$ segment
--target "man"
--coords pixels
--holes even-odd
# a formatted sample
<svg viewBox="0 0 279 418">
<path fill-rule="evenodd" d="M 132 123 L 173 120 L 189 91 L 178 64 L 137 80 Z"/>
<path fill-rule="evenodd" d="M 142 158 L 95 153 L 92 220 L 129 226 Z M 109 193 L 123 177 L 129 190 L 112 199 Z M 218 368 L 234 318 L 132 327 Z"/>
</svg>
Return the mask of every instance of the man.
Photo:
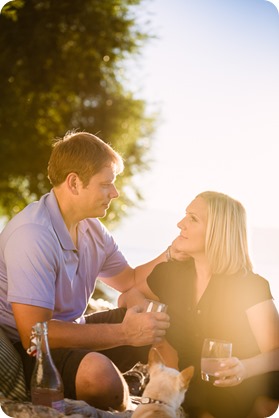
<svg viewBox="0 0 279 418">
<path fill-rule="evenodd" d="M 162 340 L 169 325 L 169 316 L 165 313 L 144 313 L 135 308 L 118 310 L 92 315 L 87 318 L 83 316 L 89 299 L 94 289 L 97 277 L 110 286 L 121 292 L 127 291 L 146 277 L 159 262 L 167 261 L 165 252 L 150 263 L 134 268 L 130 267 L 110 234 L 97 218 L 104 217 L 112 199 L 119 195 L 114 184 L 117 176 L 123 169 L 122 159 L 111 147 L 91 133 L 68 133 L 54 144 L 48 167 L 48 177 L 54 189 L 38 201 L 30 204 L 10 221 L 0 235 L 0 325 L 6 332 L 22 356 L 28 386 L 35 360 L 25 353 L 30 344 L 31 327 L 37 322 L 48 321 L 49 329 L 49 341 L 55 363 L 62 376 L 65 388 L 65 397 L 82 399 L 97 407 L 120 409 L 125 399 L 122 379 L 116 364 L 122 372 L 131 367 L 136 361 L 144 359 L 149 346 Z"/>
</svg>

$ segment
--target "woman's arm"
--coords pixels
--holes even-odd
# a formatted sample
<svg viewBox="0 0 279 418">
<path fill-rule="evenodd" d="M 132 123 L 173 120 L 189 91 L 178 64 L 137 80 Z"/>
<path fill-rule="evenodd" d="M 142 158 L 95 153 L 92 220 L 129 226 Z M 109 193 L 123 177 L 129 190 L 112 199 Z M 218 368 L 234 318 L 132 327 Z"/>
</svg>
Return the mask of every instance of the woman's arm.
<svg viewBox="0 0 279 418">
<path fill-rule="evenodd" d="M 269 299 L 250 308 L 247 312 L 248 320 L 261 352 L 266 352 L 279 347 L 279 315 L 274 303 L 273 300 Z"/>
<path fill-rule="evenodd" d="M 143 309 L 144 307 L 146 302 L 147 296 L 140 291 L 136 288 L 133 288 L 129 290 L 128 291 L 121 294 L 120 295 L 118 299 L 118 307 L 123 307 L 127 308 L 127 309 L 136 305 Z M 159 300 L 157 299 L 159 298 L 150 291 L 150 295 L 149 293 L 148 298 L 149 299 Z"/>
<path fill-rule="evenodd" d="M 233 386 L 239 384 L 245 379 L 258 375 L 273 371 L 279 371 L 279 317 L 278 312 L 272 300 L 267 300 L 256 305 L 247 310 L 247 315 L 249 323 L 258 345 L 261 353 L 253 357 L 241 360 L 235 357 L 234 357 L 223 362 L 223 365 L 216 375 L 219 379 L 213 383 L 217 386 Z"/>
<path fill-rule="evenodd" d="M 253 358 L 244 360 L 243 362 L 246 370 L 246 377 L 250 377 L 256 375 L 272 371 L 279 370 L 279 317 L 278 312 L 272 300 L 267 300 L 252 307 L 247 311 L 247 315 L 250 325 L 259 347 L 261 354 Z"/>
</svg>

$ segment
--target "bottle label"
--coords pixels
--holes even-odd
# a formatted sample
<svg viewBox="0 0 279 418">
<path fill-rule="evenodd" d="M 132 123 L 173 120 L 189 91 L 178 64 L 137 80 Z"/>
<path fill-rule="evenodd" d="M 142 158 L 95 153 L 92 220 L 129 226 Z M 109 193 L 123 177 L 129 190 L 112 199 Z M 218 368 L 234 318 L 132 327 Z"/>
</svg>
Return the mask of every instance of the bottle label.
<svg viewBox="0 0 279 418">
<path fill-rule="evenodd" d="M 52 402 L 52 408 L 56 409 L 58 411 L 63 413 L 64 411 L 65 413 L 65 407 L 64 398 L 63 400 Z"/>
<path fill-rule="evenodd" d="M 36 388 L 31 390 L 32 403 L 35 405 L 40 405 L 52 407 L 60 412 L 64 412 L 64 408 L 65 408 L 63 392 L 47 388 Z"/>
</svg>

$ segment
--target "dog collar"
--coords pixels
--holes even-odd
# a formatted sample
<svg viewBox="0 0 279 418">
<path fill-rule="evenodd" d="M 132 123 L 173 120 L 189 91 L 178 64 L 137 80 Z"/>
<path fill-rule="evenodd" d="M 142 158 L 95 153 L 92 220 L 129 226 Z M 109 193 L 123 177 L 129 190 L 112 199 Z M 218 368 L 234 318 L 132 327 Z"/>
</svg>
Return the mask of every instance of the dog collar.
<svg viewBox="0 0 279 418">
<path fill-rule="evenodd" d="M 140 402 L 142 403 L 140 404 L 163 404 L 168 405 L 164 402 L 156 399 L 154 399 L 147 397 L 142 397 Z"/>
</svg>

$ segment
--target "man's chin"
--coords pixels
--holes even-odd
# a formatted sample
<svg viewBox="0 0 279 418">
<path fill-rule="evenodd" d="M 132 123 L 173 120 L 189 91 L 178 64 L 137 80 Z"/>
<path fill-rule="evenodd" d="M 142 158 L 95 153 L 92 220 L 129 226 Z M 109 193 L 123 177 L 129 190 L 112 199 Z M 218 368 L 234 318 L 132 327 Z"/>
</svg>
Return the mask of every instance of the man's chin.
<svg viewBox="0 0 279 418">
<path fill-rule="evenodd" d="M 105 210 L 100 211 L 100 215 L 98 217 L 100 218 L 104 218 L 107 214 L 107 212 L 108 208 L 103 209 Z"/>
<path fill-rule="evenodd" d="M 95 213 L 93 213 L 86 217 L 89 218 L 103 218 L 105 217 L 107 213 L 107 209 L 105 209 L 103 210 L 95 211 Z"/>
</svg>

